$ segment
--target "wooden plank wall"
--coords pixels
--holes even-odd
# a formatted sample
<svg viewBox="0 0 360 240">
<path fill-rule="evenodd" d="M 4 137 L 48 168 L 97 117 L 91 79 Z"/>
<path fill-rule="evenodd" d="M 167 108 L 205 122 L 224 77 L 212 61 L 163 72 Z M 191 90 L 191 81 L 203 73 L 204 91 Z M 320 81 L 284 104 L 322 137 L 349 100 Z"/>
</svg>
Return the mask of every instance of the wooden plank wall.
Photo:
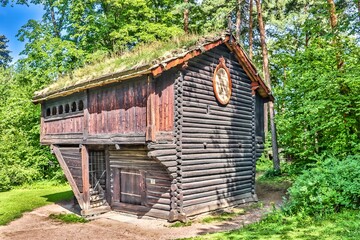
<svg viewBox="0 0 360 240">
<path fill-rule="evenodd" d="M 184 75 L 182 146 L 182 167 L 183 207 L 187 215 L 191 215 L 206 211 L 243 199 L 251 198 L 253 166 L 252 155 L 252 109 L 251 82 L 236 60 L 235 55 L 231 53 L 226 46 L 222 45 L 190 61 Z M 218 104 L 214 95 L 212 83 L 213 73 L 219 62 L 219 57 L 224 57 L 231 74 L 232 82 L 232 94 L 230 102 L 226 107 Z"/>
<path fill-rule="evenodd" d="M 156 79 L 155 86 L 156 84 L 155 91 L 155 95 L 156 117 L 155 115 L 156 129 L 158 131 L 173 131 L 174 115 L 174 84 L 175 74 L 176 74 L 175 70 L 170 70 L 166 72 Z"/>
<path fill-rule="evenodd" d="M 123 147 L 119 150 L 113 149 L 109 150 L 110 167 L 111 171 L 110 181 L 112 197 L 112 206 L 116 209 L 133 213 L 140 215 L 144 215 L 163 218 L 167 218 L 170 210 L 170 187 L 171 183 L 170 176 L 163 165 L 148 157 L 148 152 L 145 146 L 131 146 Z M 138 206 L 134 205 L 133 207 L 122 204 L 118 201 L 119 187 L 119 182 L 118 169 L 122 170 L 131 169 L 139 170 L 144 172 L 146 181 L 145 182 L 146 196 L 144 206 Z"/>
<path fill-rule="evenodd" d="M 63 157 L 63 158 L 67 165 L 80 192 L 82 192 L 83 187 L 82 180 L 82 170 L 81 153 L 78 147 L 60 147 L 59 149 Z"/>
<path fill-rule="evenodd" d="M 89 90 L 89 135 L 94 134 L 107 134 L 118 133 L 122 134 L 133 133 L 145 133 L 146 127 L 146 103 L 148 95 L 147 76 L 104 87 Z M 167 131 L 172 130 L 173 124 L 173 91 L 172 78 L 163 76 L 156 80 L 156 96 L 155 98 L 157 131 Z"/>
<path fill-rule="evenodd" d="M 79 116 L 70 116 L 63 119 L 50 119 L 44 122 L 43 124 L 44 134 L 56 134 L 77 133 L 82 133 L 83 131 L 83 115 Z"/>
</svg>

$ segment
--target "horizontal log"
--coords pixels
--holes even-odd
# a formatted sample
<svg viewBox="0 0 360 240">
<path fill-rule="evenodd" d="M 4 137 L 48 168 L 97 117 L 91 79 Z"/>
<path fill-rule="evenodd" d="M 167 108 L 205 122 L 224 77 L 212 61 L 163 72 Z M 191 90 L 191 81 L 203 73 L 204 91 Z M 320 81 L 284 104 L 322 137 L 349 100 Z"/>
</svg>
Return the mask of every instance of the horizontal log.
<svg viewBox="0 0 360 240">
<path fill-rule="evenodd" d="M 213 144 L 226 143 L 228 144 L 239 143 L 239 141 L 243 140 L 247 140 L 252 137 L 239 136 L 238 138 L 219 139 L 201 138 L 191 138 L 183 137 L 182 140 L 183 143 L 204 143 L 204 142 Z"/>
<path fill-rule="evenodd" d="M 196 185 L 197 183 L 202 184 L 204 184 L 200 182 L 210 181 L 213 180 L 234 178 L 246 176 L 247 177 L 252 176 L 252 168 L 246 171 L 237 171 L 221 173 L 222 172 L 217 172 L 210 174 L 202 176 L 198 176 L 188 177 L 182 179 L 183 186 L 186 186 L 186 188 L 194 187 L 198 187 L 201 185 Z M 189 183 L 189 185 L 186 185 L 186 183 Z"/>
<path fill-rule="evenodd" d="M 241 144 L 241 147 L 240 148 L 238 144 L 236 147 L 230 148 L 211 148 L 206 145 L 206 148 L 203 147 L 195 149 L 187 149 L 183 147 L 182 151 L 182 155 L 202 154 L 217 153 L 221 154 L 222 153 L 252 153 L 251 145 L 250 148 L 244 148 Z"/>
<path fill-rule="evenodd" d="M 225 109 L 223 106 L 218 106 L 216 103 L 212 102 L 211 103 L 211 104 L 200 103 L 189 101 L 187 101 L 183 103 L 184 108 L 185 107 L 190 107 L 203 109 L 207 109 L 208 105 L 212 110 L 223 111 L 231 112 L 233 111 L 235 112 L 240 111 L 251 112 L 252 110 L 251 106 L 245 106 L 247 105 L 239 106 L 231 106 L 227 105 Z"/>
<path fill-rule="evenodd" d="M 183 155 L 182 158 L 183 161 L 188 160 L 209 159 L 224 159 L 224 161 L 228 158 L 245 158 L 252 157 L 252 153 L 198 153 L 200 154 L 195 154 Z"/>
<path fill-rule="evenodd" d="M 252 97 L 250 89 L 244 90 L 236 89 L 233 85 L 232 90 L 232 92 L 231 99 L 238 100 L 239 102 L 240 98 L 250 101 L 252 100 Z M 188 86 L 184 85 L 183 88 L 184 92 L 206 95 L 210 96 L 214 96 L 214 91 L 213 89 L 205 90 L 203 87 L 202 89 L 196 88 L 192 86 Z"/>
<path fill-rule="evenodd" d="M 238 185 L 229 184 L 226 186 L 222 188 L 215 188 L 214 190 L 208 191 L 204 191 L 200 193 L 192 194 L 188 194 L 184 195 L 184 206 L 192 205 L 191 201 L 195 201 L 199 199 L 203 199 L 205 198 L 207 199 L 216 196 L 220 196 L 225 197 L 234 195 L 240 193 L 250 192 L 249 189 L 251 189 L 252 183 L 250 180 L 249 182 Z M 213 201 L 217 198 L 212 198 Z"/>
<path fill-rule="evenodd" d="M 175 150 L 175 146 L 173 149 L 159 150 L 150 151 L 148 154 L 149 157 L 155 157 L 169 155 L 173 155 L 177 153 L 176 148 Z"/>
<path fill-rule="evenodd" d="M 199 170 L 208 171 L 217 168 L 233 168 L 231 167 L 240 168 L 248 168 L 247 170 L 253 167 L 253 163 L 248 161 L 243 161 L 245 162 L 233 162 L 227 163 L 229 162 L 223 163 L 213 163 L 197 165 L 192 165 L 182 166 L 182 171 L 184 172 L 191 171 L 195 171 Z"/>
<path fill-rule="evenodd" d="M 244 137 L 251 137 L 251 132 L 246 133 L 244 132 L 241 134 L 229 134 L 231 133 L 225 134 L 216 134 L 196 133 L 184 133 L 182 134 L 183 138 L 197 138 L 208 139 L 208 141 L 212 141 L 214 139 L 241 139 Z"/>
<path fill-rule="evenodd" d="M 167 149 L 171 149 L 176 148 L 176 144 L 156 144 L 150 143 L 152 144 L 148 144 L 147 147 L 148 149 L 153 150 Z"/>
<path fill-rule="evenodd" d="M 250 187 L 248 188 L 247 188 L 235 191 L 227 192 L 221 192 L 218 194 L 215 193 L 208 196 L 198 198 L 190 200 L 184 201 L 183 206 L 185 207 L 202 203 L 209 202 L 216 200 L 223 199 L 230 201 L 234 200 L 234 197 L 238 195 L 241 195 L 247 193 L 251 193 L 251 187 Z"/>
<path fill-rule="evenodd" d="M 184 98 L 187 97 L 188 97 L 192 99 L 201 99 L 209 101 L 216 101 L 215 95 L 204 95 L 206 94 L 187 92 L 185 91 L 183 94 Z M 241 106 L 242 105 L 250 105 L 250 107 L 252 103 L 251 99 L 240 98 L 233 96 L 231 96 L 229 105 L 237 105 Z"/>
<path fill-rule="evenodd" d="M 189 107 L 183 107 L 184 115 L 185 116 L 195 116 L 193 117 L 200 116 L 200 115 L 206 117 L 206 118 L 217 119 L 224 120 L 222 119 L 233 120 L 240 120 L 251 121 L 252 119 L 252 112 L 238 111 L 237 112 L 233 111 L 227 112 L 225 108 L 224 111 L 211 110 L 211 106 L 210 106 L 203 109 L 199 108 Z"/>
<path fill-rule="evenodd" d="M 218 199 L 214 201 L 202 203 L 194 206 L 185 207 L 184 210 L 187 215 L 187 216 L 191 216 L 206 212 L 212 211 L 218 209 L 232 206 L 240 204 L 244 204 L 244 203 L 257 201 L 257 199 L 256 195 L 254 196 L 249 193 L 239 195 L 235 196 L 230 199 Z"/>
<path fill-rule="evenodd" d="M 230 131 L 241 132 L 247 131 L 251 131 L 252 130 L 247 127 L 230 126 L 216 125 L 211 125 L 211 128 L 207 125 L 199 123 L 190 123 L 184 122 L 182 132 L 185 133 L 190 132 L 195 133 L 193 132 L 206 133 L 218 133 L 218 132 L 222 133 L 226 133 Z"/>
<path fill-rule="evenodd" d="M 192 151 L 198 151 L 196 150 L 202 151 L 203 148 L 205 152 L 206 150 L 207 149 L 237 149 L 235 148 L 243 149 L 247 149 L 252 148 L 252 145 L 250 144 L 246 144 L 239 142 L 240 143 L 228 144 L 216 144 L 208 143 L 206 144 L 206 148 L 205 150 L 204 145 L 203 143 L 197 144 L 182 144 L 182 153 L 192 153 Z"/>
<path fill-rule="evenodd" d="M 245 158 L 224 158 L 210 159 L 192 160 L 193 159 L 187 160 L 182 162 L 182 166 L 200 165 L 204 165 L 204 168 L 207 168 L 206 164 L 226 163 L 231 164 L 237 164 L 240 166 L 245 166 L 252 165 L 252 156 Z"/>
<path fill-rule="evenodd" d="M 247 183 L 252 181 L 252 174 L 248 174 L 248 175 L 224 178 L 218 178 L 210 180 L 202 181 L 196 181 L 192 182 L 182 183 L 184 196 L 185 195 L 190 195 L 192 194 L 204 192 L 212 190 L 219 188 L 226 187 L 230 184 Z"/>
<path fill-rule="evenodd" d="M 244 167 L 228 168 L 210 169 L 206 171 L 202 170 L 194 171 L 189 171 L 183 172 L 182 176 L 183 178 L 192 177 L 198 177 L 206 175 L 220 174 L 225 173 L 233 173 L 243 171 L 252 171 L 253 167 L 252 166 L 250 167 Z"/>
<path fill-rule="evenodd" d="M 219 120 L 205 119 L 201 117 L 200 118 L 190 117 L 184 117 L 183 120 L 184 123 L 193 123 L 198 124 L 200 123 L 206 125 L 210 125 L 207 127 L 218 126 L 231 126 L 247 128 L 251 128 L 251 124 L 250 120 L 248 123 L 241 123 L 238 121 L 230 121 L 227 119 L 223 120 Z"/>
</svg>

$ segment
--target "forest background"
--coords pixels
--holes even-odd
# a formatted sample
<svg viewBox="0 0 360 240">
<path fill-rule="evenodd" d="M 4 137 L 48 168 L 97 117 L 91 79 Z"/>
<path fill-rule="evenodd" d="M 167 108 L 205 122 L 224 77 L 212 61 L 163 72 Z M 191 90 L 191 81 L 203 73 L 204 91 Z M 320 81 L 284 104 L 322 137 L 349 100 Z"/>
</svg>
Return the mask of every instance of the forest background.
<svg viewBox="0 0 360 240">
<path fill-rule="evenodd" d="M 81 67 L 101 62 L 110 57 L 115 57 L 142 45 L 158 41 L 175 41 L 185 33 L 202 35 L 227 29 L 229 16 L 232 22 L 232 30 L 238 41 L 249 53 L 259 70 L 263 68 L 263 48 L 260 36 L 258 16 L 259 9 L 264 20 L 272 90 L 276 100 L 275 107 L 278 141 L 282 159 L 287 162 L 282 169 L 282 173 L 298 178 L 298 187 L 293 189 L 294 203 L 298 199 L 297 207 L 302 204 L 305 195 L 318 194 L 310 191 L 315 182 L 308 182 L 308 176 L 316 172 L 329 174 L 317 180 L 329 182 L 327 178 L 339 176 L 341 183 L 336 191 L 330 185 L 322 190 L 330 201 L 332 212 L 342 206 L 358 208 L 360 201 L 360 179 L 355 177 L 360 175 L 360 22 L 360 0 L 285 0 L 281 1 L 261 0 L 205 0 L 201 1 L 185 0 L 89 0 L 85 1 L 67 0 L 0 0 L 3 6 L 11 4 L 41 4 L 44 8 L 44 15 L 40 21 L 30 20 L 18 32 L 18 40 L 26 42 L 21 58 L 12 65 L 5 35 L 0 35 L 0 191 L 6 191 L 17 185 L 44 179 L 64 179 L 56 159 L 51 154 L 49 148 L 39 144 L 39 125 L 40 107 L 30 102 L 34 92 Z M 346 192 L 349 199 L 332 200 L 339 195 L 338 191 Z M 303 185 L 309 186 L 307 191 L 300 190 Z M 353 170 L 348 175 L 345 170 Z M 328 189 L 334 190 L 332 196 Z M 267 161 L 266 156 L 260 161 Z M 267 134 L 268 140 L 272 134 Z"/>
</svg>

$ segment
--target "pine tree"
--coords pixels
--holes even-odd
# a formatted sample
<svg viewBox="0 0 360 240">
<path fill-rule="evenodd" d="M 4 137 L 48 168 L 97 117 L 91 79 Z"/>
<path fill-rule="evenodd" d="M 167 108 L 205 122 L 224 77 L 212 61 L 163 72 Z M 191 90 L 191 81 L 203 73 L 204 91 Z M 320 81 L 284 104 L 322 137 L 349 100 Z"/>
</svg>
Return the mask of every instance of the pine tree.
<svg viewBox="0 0 360 240">
<path fill-rule="evenodd" d="M 9 52 L 7 44 L 9 41 L 5 35 L 0 35 L 0 66 L 5 67 L 7 67 L 10 62 L 12 61 L 12 57 L 10 55 L 10 50 Z"/>
</svg>

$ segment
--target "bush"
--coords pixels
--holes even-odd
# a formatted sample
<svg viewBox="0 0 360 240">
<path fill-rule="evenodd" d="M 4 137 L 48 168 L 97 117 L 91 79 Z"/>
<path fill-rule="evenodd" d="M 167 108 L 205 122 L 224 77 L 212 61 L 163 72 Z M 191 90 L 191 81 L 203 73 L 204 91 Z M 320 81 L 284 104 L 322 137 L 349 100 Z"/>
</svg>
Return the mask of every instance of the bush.
<svg viewBox="0 0 360 240">
<path fill-rule="evenodd" d="M 322 215 L 339 211 L 344 208 L 349 209 L 360 209 L 360 155 L 349 157 L 342 161 L 332 158 L 325 161 L 314 168 L 306 171 L 298 177 L 291 188 L 289 188 L 289 202 L 285 205 L 284 210 L 290 213 L 297 213 L 301 212 L 310 215 Z"/>
</svg>

